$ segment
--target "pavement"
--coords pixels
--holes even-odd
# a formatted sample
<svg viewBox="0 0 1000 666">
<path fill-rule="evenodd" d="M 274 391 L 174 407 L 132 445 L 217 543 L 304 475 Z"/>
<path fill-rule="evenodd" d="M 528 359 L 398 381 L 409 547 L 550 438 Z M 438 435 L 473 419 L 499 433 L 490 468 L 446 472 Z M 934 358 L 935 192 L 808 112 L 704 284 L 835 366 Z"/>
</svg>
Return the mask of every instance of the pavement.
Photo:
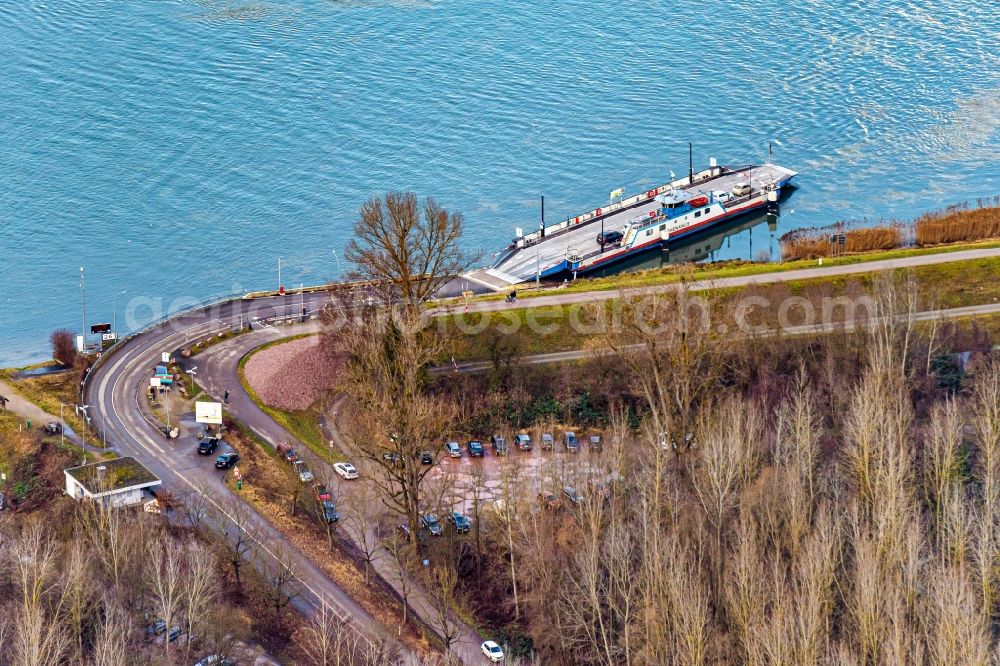
<svg viewBox="0 0 1000 666">
<path fill-rule="evenodd" d="M 264 412 L 247 393 L 239 379 L 238 367 L 241 359 L 259 347 L 286 336 L 319 331 L 318 321 L 286 327 L 262 328 L 216 344 L 186 362 L 187 366 L 197 366 L 198 381 L 203 390 L 219 399 L 228 391 L 229 403 L 223 408 L 264 440 L 273 445 L 283 442 L 289 442 L 309 465 L 317 479 L 332 487 L 334 496 L 347 503 L 351 502 L 352 490 L 365 480 L 343 481 L 333 470 L 330 460 L 321 458 Z M 459 632 L 451 647 L 452 653 L 468 664 L 482 663 L 482 655 L 479 649 L 482 639 L 476 631 L 454 615 L 450 620 Z M 397 568 L 392 562 L 393 557 L 386 549 L 379 547 L 372 564 L 375 573 L 402 595 Z M 422 618 L 435 617 L 428 595 L 411 579 L 406 589 L 408 604 L 415 615 Z M 328 432 L 339 451 L 349 451 L 350 447 L 341 437 L 334 417 L 327 419 Z M 341 534 L 349 540 L 354 540 L 348 530 L 341 530 Z M 433 623 L 425 619 L 427 626 L 434 627 Z"/>
<path fill-rule="evenodd" d="M 144 409 L 144 395 L 150 375 L 162 352 L 171 352 L 218 332 L 235 328 L 249 320 L 258 328 L 277 318 L 299 316 L 304 309 L 309 316 L 331 301 L 327 294 L 320 292 L 229 301 L 187 313 L 155 326 L 126 341 L 92 372 L 85 383 L 84 400 L 90 406 L 94 426 L 106 432 L 108 442 L 124 455 L 134 455 L 162 479 L 167 486 L 179 491 L 209 488 L 217 498 L 232 497 L 211 462 L 194 454 L 193 441 L 166 440 Z M 821 277 L 850 275 L 900 268 L 938 264 L 1000 256 L 1000 248 L 983 248 L 830 267 L 821 267 L 688 283 L 688 289 L 697 290 L 764 284 Z M 285 544 L 306 593 L 300 601 L 301 610 L 308 613 L 326 605 L 368 637 L 382 637 L 381 630 L 370 616 L 291 544 Z M 556 293 L 509 303 L 500 300 L 469 303 L 469 311 L 478 312 L 602 301 L 619 297 L 618 290 L 588 292 Z M 275 554 L 268 545 L 283 542 L 281 535 L 266 520 L 254 513 L 247 531 L 262 545 L 259 566 L 278 566 Z M 679 288 L 676 283 L 633 290 L 642 293 L 666 292 Z M 991 305 L 969 309 L 965 316 L 990 312 Z M 219 381 L 231 382 L 230 394 L 240 384 L 230 377 Z M 219 357 L 221 363 L 235 366 L 232 358 Z"/>
<path fill-rule="evenodd" d="M 181 495 L 187 490 L 203 494 L 216 511 L 229 516 L 226 535 L 240 528 L 226 511 L 227 502 L 242 500 L 224 485 L 222 472 L 214 468 L 213 457 L 198 456 L 193 435 L 172 440 L 165 438 L 150 414 L 144 396 L 153 370 L 163 352 L 172 352 L 212 333 L 229 329 L 242 316 L 280 313 L 282 303 L 232 301 L 221 306 L 195 312 L 170 321 L 128 341 L 93 372 L 85 385 L 85 400 L 91 407 L 91 416 L 96 427 L 106 431 L 108 439 L 122 455 L 133 455 L 162 479 L 166 487 Z M 297 608 L 306 615 L 326 606 L 368 639 L 394 641 L 369 614 L 305 555 L 284 539 L 281 533 L 244 503 L 249 517 L 242 528 L 258 546 L 257 567 L 281 567 L 281 550 L 289 560 L 303 593 L 296 601 Z M 306 306 L 315 308 L 323 300 L 321 294 L 306 299 Z M 218 529 L 214 523 L 206 521 L 207 528 Z"/>
<path fill-rule="evenodd" d="M 58 422 L 62 423 L 65 437 L 74 444 L 90 452 L 99 453 L 105 452 L 105 449 L 84 443 L 80 436 L 72 430 L 70 426 L 56 416 L 50 414 L 19 394 L 14 386 L 0 379 L 0 395 L 6 397 L 8 401 L 5 409 L 29 420 L 33 427 L 39 427 L 50 422 Z"/>
</svg>

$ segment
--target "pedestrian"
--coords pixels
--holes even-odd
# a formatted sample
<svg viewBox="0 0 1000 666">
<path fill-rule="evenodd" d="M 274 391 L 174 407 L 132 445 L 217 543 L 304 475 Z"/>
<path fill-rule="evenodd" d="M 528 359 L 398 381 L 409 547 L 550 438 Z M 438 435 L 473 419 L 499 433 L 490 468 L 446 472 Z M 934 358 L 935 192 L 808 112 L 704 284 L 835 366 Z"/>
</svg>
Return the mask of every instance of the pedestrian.
<svg viewBox="0 0 1000 666">
<path fill-rule="evenodd" d="M 227 389 L 224 393 L 224 403 L 227 404 L 229 403 L 229 393 Z"/>
<path fill-rule="evenodd" d="M 6 411 L 6 406 L 8 402 L 8 400 L 5 396 L 1 395 L 0 396 L 0 410 Z"/>
</svg>

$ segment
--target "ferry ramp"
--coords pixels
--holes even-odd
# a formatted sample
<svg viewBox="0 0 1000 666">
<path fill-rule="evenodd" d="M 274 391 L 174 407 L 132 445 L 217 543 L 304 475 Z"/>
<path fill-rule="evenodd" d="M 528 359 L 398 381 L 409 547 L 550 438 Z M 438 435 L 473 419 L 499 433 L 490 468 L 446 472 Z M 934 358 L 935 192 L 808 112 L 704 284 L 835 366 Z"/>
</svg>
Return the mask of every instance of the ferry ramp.
<svg viewBox="0 0 1000 666">
<path fill-rule="evenodd" d="M 510 284 L 534 279 L 537 274 L 563 262 L 568 255 L 587 256 L 601 251 L 597 238 L 602 229 L 602 221 L 598 219 L 584 222 L 515 250 L 487 271 L 494 277 L 499 276 Z M 738 182 L 746 182 L 750 166 L 742 166 L 729 170 L 717 177 L 707 181 L 699 181 L 679 189 L 693 192 L 730 191 Z M 653 199 L 634 207 L 603 217 L 603 230 L 621 230 L 627 221 L 633 218 L 647 215 L 659 207 Z M 775 165 L 754 166 L 751 173 L 752 185 L 755 190 L 786 178 L 791 172 Z"/>
</svg>

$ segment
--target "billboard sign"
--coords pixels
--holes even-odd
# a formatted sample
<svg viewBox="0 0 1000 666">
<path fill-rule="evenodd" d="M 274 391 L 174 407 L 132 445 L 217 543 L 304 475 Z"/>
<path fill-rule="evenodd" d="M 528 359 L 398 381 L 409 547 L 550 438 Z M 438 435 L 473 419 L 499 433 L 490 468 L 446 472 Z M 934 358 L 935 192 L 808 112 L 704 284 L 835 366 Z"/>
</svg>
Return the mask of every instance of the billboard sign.
<svg viewBox="0 0 1000 666">
<path fill-rule="evenodd" d="M 196 409 L 196 422 L 205 424 L 222 425 L 222 404 L 217 402 L 207 402 L 199 401 L 195 403 Z"/>
<path fill-rule="evenodd" d="M 91 334 L 105 333 L 111 330 L 111 323 L 100 323 L 98 324 L 93 324 L 91 327 Z"/>
</svg>

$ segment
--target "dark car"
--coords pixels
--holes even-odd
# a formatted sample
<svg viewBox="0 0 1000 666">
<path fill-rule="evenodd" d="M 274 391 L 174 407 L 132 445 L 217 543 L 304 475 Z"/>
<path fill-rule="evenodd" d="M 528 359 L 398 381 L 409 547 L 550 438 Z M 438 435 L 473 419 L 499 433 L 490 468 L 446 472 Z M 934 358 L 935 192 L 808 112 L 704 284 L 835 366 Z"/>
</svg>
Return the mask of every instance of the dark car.
<svg viewBox="0 0 1000 666">
<path fill-rule="evenodd" d="M 277 446 L 278 452 L 288 464 L 293 464 L 300 459 L 295 449 L 286 443 L 282 443 Z"/>
<path fill-rule="evenodd" d="M 229 469 L 233 467 L 239 459 L 239 454 L 232 452 L 218 456 L 215 461 L 215 467 L 219 469 Z"/>
<path fill-rule="evenodd" d="M 565 434 L 564 439 L 566 450 L 572 452 L 579 452 L 580 448 L 580 444 L 574 432 L 568 430 Z"/>
<path fill-rule="evenodd" d="M 514 442 L 517 448 L 522 451 L 530 451 L 532 448 L 532 441 L 529 435 L 521 433 L 514 436 Z"/>
<path fill-rule="evenodd" d="M 63 428 L 61 422 L 48 422 L 43 427 L 44 432 L 48 435 L 58 435 L 62 432 Z"/>
<path fill-rule="evenodd" d="M 339 522 L 339 515 L 336 509 L 334 501 L 324 500 L 320 504 L 324 520 L 329 523 Z"/>
<path fill-rule="evenodd" d="M 492 448 L 495 455 L 500 456 L 505 456 L 508 452 L 508 448 L 504 437 L 499 435 L 492 435 L 491 440 Z"/>
<path fill-rule="evenodd" d="M 602 246 L 607 245 L 613 245 L 618 243 L 623 239 L 624 235 L 621 231 L 613 230 L 606 230 L 597 235 L 597 243 Z"/>
<path fill-rule="evenodd" d="M 602 437 L 599 435 L 591 435 L 589 438 L 589 442 L 590 450 L 594 452 L 600 452 L 603 450 L 603 446 Z"/>
<path fill-rule="evenodd" d="M 543 450 L 553 450 L 554 446 L 554 439 L 551 433 L 543 433 L 541 436 L 541 445 Z"/>
<path fill-rule="evenodd" d="M 467 449 L 470 457 L 483 457 L 484 451 L 482 444 L 478 441 L 470 441 L 467 445 Z"/>
<path fill-rule="evenodd" d="M 220 441 L 216 438 L 202 438 L 199 442 L 197 450 L 200 455 L 209 455 L 214 452 L 218 447 Z"/>
<path fill-rule="evenodd" d="M 434 459 L 430 451 L 421 451 L 420 458 L 421 464 L 428 465 L 433 465 Z"/>
<path fill-rule="evenodd" d="M 384 452 L 382 455 L 382 459 L 388 463 L 393 466 L 397 466 L 402 464 L 402 460 L 401 455 L 394 451 Z"/>
<path fill-rule="evenodd" d="M 561 505 L 561 501 L 553 492 L 544 491 L 538 494 L 538 502 L 546 509 L 558 509 Z"/>
<path fill-rule="evenodd" d="M 461 534 L 468 533 L 471 528 L 471 522 L 467 516 L 460 512 L 452 512 L 449 516 L 450 521 L 453 525 L 456 532 Z"/>
<path fill-rule="evenodd" d="M 426 514 L 421 517 L 421 525 L 433 536 L 439 536 L 443 533 L 443 529 L 436 515 L 432 514 Z"/>
</svg>

